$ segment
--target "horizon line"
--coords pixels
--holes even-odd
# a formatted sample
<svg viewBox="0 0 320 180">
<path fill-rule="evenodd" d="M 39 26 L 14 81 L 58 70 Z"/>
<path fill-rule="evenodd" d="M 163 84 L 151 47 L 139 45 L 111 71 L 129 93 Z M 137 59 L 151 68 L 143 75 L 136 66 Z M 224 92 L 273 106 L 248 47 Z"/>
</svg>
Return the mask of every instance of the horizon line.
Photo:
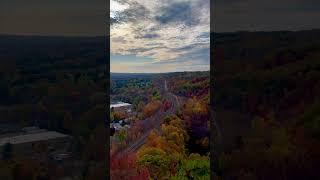
<svg viewBox="0 0 320 180">
<path fill-rule="evenodd" d="M 42 37 L 64 37 L 68 38 L 68 37 L 72 38 L 79 37 L 87 38 L 98 37 L 108 37 L 111 36 L 106 33 L 105 35 L 85 35 L 77 34 L 79 35 L 61 34 L 27 34 L 16 34 L 4 33 L 0 33 L 0 36 L 17 36 Z M 250 32 L 254 33 L 261 32 L 293 32 L 312 31 L 319 31 L 320 29 L 320 28 L 313 28 L 309 29 L 301 29 L 279 30 L 242 30 L 224 31 L 210 31 L 210 33 L 233 33 Z"/>
<path fill-rule="evenodd" d="M 126 74 L 157 74 L 172 73 L 177 73 L 192 72 L 208 72 L 212 70 L 199 70 L 197 71 L 176 71 L 160 72 L 110 72 L 111 75 L 111 73 Z"/>
</svg>

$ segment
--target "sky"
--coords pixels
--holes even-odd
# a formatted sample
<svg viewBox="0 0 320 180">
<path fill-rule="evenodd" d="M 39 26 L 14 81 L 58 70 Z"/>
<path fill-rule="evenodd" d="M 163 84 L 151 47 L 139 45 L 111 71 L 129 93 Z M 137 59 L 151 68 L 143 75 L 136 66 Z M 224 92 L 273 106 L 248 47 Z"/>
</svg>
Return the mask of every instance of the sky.
<svg viewBox="0 0 320 180">
<path fill-rule="evenodd" d="M 110 32 L 111 62 L 110 67 L 112 72 L 143 73 L 157 73 L 170 72 L 193 71 L 206 71 L 210 69 L 210 39 L 209 35 L 210 31 L 210 0 L 116 0 L 110 0 L 110 10 L 111 26 Z"/>
<path fill-rule="evenodd" d="M 107 0 L 0 0 L 0 34 L 36 35 L 53 36 L 105 36 L 107 27 L 106 21 L 107 11 Z"/>
<path fill-rule="evenodd" d="M 210 0 L 110 0 L 111 34 L 111 72 L 161 72 L 209 70 L 209 46 Z M 12 34 L 56 36 L 105 36 L 108 28 L 106 19 L 107 13 L 107 0 L 0 0 L 0 34 Z M 242 30 L 256 31 L 299 30 L 320 28 L 320 0 L 213 0 L 212 10 L 214 15 L 211 21 L 214 25 L 213 32 L 230 32 Z"/>
</svg>

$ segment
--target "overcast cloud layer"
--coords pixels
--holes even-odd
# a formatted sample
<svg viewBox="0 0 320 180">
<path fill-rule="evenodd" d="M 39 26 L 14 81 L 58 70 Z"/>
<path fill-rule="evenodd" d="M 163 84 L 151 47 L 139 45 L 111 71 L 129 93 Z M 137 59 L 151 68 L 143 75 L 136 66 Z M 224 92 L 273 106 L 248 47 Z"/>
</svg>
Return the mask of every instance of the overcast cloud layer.
<svg viewBox="0 0 320 180">
<path fill-rule="evenodd" d="M 111 0 L 110 4 L 111 30 L 111 72 L 160 72 L 183 71 L 188 71 L 209 70 L 209 63 L 210 40 L 209 36 L 210 26 L 210 0 Z M 121 56 L 134 55 L 125 59 L 118 60 L 119 55 Z"/>
</svg>

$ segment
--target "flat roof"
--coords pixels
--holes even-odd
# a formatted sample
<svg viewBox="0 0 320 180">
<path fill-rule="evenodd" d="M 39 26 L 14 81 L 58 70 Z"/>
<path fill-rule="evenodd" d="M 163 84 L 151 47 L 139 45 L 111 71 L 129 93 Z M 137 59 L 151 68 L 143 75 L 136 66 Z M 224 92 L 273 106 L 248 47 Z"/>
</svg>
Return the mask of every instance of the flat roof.
<svg viewBox="0 0 320 180">
<path fill-rule="evenodd" d="M 118 107 L 131 106 L 131 104 L 127 103 L 120 102 L 118 103 L 112 104 L 111 103 L 110 108 L 114 107 L 114 108 Z"/>
<path fill-rule="evenodd" d="M 45 132 L 41 132 L 29 134 L 25 134 L 17 135 L 9 137 L 0 138 L 0 146 L 1 146 L 7 143 L 16 144 L 29 143 L 31 142 L 42 141 L 59 138 L 67 137 L 69 136 L 55 131 L 43 131 Z"/>
</svg>

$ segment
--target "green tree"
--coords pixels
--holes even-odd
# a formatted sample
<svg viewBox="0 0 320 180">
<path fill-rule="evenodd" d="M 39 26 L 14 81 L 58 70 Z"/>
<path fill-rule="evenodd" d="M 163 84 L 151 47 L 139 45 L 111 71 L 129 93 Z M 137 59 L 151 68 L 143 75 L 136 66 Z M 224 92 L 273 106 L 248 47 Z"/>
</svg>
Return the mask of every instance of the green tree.
<svg viewBox="0 0 320 180">
<path fill-rule="evenodd" d="M 152 95 L 152 99 L 155 100 L 160 100 L 161 98 L 159 91 L 155 90 Z"/>
<path fill-rule="evenodd" d="M 138 162 L 139 166 L 140 166 L 149 170 L 151 178 L 156 179 L 162 178 L 164 179 L 169 176 L 170 172 L 170 167 L 171 161 L 170 156 L 169 156 L 162 150 L 158 148 L 151 147 L 147 147 L 138 152 L 138 157 L 139 157 Z"/>
<path fill-rule="evenodd" d="M 121 144 L 123 144 L 125 142 L 127 135 L 126 131 L 124 130 L 120 130 L 117 134 L 117 136 Z"/>
<path fill-rule="evenodd" d="M 210 178 L 210 164 L 209 157 L 203 156 L 198 155 L 200 154 L 191 154 L 188 158 L 182 161 L 179 167 L 178 173 L 170 179 L 175 180 L 209 180 Z"/>
</svg>

